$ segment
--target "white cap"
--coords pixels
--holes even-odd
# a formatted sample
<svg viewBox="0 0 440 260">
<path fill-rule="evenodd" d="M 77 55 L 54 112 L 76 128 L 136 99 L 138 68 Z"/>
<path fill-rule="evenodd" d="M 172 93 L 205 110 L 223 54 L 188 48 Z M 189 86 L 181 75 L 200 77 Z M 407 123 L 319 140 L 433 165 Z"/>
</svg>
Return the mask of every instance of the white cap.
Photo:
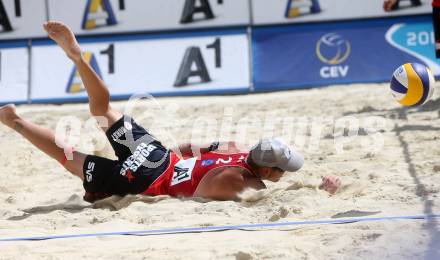
<svg viewBox="0 0 440 260">
<path fill-rule="evenodd" d="M 304 162 L 304 157 L 300 154 L 294 150 L 290 148 L 279 138 L 274 138 L 270 139 L 263 139 L 258 142 L 250 151 L 250 156 L 253 162 L 259 166 L 272 167 L 276 167 L 282 169 L 282 170 L 291 172 L 299 170 L 302 166 Z"/>
</svg>

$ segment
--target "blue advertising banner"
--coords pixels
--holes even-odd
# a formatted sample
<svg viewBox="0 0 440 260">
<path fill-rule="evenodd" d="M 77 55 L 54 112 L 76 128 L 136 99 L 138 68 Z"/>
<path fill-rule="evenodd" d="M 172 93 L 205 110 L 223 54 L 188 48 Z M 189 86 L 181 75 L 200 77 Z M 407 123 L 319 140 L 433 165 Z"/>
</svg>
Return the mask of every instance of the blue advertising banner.
<svg viewBox="0 0 440 260">
<path fill-rule="evenodd" d="M 255 28 L 253 35 L 254 79 L 255 91 L 267 91 L 281 89 L 301 88 L 324 85 L 364 82 L 384 82 L 390 79 L 394 70 L 399 66 L 408 62 L 415 62 L 424 64 L 430 67 L 436 76 L 440 76 L 440 60 L 435 59 L 433 30 L 430 15 L 421 17 L 388 19 L 304 25 Z"/>
<path fill-rule="evenodd" d="M 383 8 L 384 0 L 269 0 L 252 0 L 253 25 L 262 25 L 313 22 L 320 22 L 342 20 L 379 18 L 414 15 L 428 14 L 432 13 L 432 0 L 398 0 L 398 1 L 391 12 L 385 12 Z"/>
<path fill-rule="evenodd" d="M 11 41 L 9 42 L 0 42 L 0 106 L 9 103 L 27 103 L 28 99 L 29 71 L 29 50 L 26 41 Z"/>
<path fill-rule="evenodd" d="M 247 93 L 249 89 L 250 77 L 250 69 L 249 40 L 244 29 L 232 29 L 232 30 L 174 33 L 159 35 L 140 35 L 78 38 L 82 48 L 84 59 L 95 71 L 108 87 L 113 99 L 128 99 L 132 94 L 147 93 L 157 96 L 165 96 L 215 94 Z M 30 61 L 32 72 L 30 98 L 33 103 L 54 102 L 58 103 L 87 101 L 86 89 L 76 67 L 53 41 L 42 40 L 33 42 Z"/>
</svg>

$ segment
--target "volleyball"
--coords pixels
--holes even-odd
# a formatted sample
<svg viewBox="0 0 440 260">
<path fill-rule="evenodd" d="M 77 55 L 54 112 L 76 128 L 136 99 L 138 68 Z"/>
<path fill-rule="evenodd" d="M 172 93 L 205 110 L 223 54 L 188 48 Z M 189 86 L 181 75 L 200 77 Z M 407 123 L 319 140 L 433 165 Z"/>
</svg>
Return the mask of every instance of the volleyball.
<svg viewBox="0 0 440 260">
<path fill-rule="evenodd" d="M 410 107 L 423 105 L 430 99 L 434 91 L 435 80 L 430 69 L 423 65 L 416 63 L 406 63 L 396 69 L 391 80 L 390 86 L 392 95 L 401 105 Z"/>
</svg>

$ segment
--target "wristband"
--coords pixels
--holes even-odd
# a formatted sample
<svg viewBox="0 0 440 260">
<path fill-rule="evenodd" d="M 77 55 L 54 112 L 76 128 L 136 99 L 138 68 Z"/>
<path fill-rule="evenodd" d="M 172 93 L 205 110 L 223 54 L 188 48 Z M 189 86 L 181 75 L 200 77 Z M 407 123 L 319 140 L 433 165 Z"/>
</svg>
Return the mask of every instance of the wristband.
<svg viewBox="0 0 440 260">
<path fill-rule="evenodd" d="M 217 150 L 218 150 L 220 144 L 219 141 L 217 141 L 213 142 L 208 148 L 208 151 L 211 152 Z"/>
</svg>

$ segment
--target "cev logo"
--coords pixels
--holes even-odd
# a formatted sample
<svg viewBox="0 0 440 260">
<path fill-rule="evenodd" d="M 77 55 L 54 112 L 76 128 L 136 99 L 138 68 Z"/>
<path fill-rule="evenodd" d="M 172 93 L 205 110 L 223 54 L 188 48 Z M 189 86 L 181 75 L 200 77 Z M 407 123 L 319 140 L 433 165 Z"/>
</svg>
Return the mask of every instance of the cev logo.
<svg viewBox="0 0 440 260">
<path fill-rule="evenodd" d="M 316 45 L 316 54 L 319 59 L 324 63 L 331 65 L 332 66 L 325 66 L 321 68 L 320 73 L 321 77 L 326 78 L 335 78 L 344 77 L 348 75 L 349 65 L 341 66 L 334 66 L 341 64 L 347 60 L 351 53 L 351 45 L 349 41 L 345 39 L 341 36 L 335 33 L 328 33 L 320 38 Z"/>
<path fill-rule="evenodd" d="M 344 39 L 339 35 L 335 33 L 330 33 L 321 37 L 316 46 L 316 53 L 319 59 L 323 62 L 328 64 L 333 65 L 339 64 L 345 61 L 349 56 L 351 52 L 351 43 Z"/>
</svg>

